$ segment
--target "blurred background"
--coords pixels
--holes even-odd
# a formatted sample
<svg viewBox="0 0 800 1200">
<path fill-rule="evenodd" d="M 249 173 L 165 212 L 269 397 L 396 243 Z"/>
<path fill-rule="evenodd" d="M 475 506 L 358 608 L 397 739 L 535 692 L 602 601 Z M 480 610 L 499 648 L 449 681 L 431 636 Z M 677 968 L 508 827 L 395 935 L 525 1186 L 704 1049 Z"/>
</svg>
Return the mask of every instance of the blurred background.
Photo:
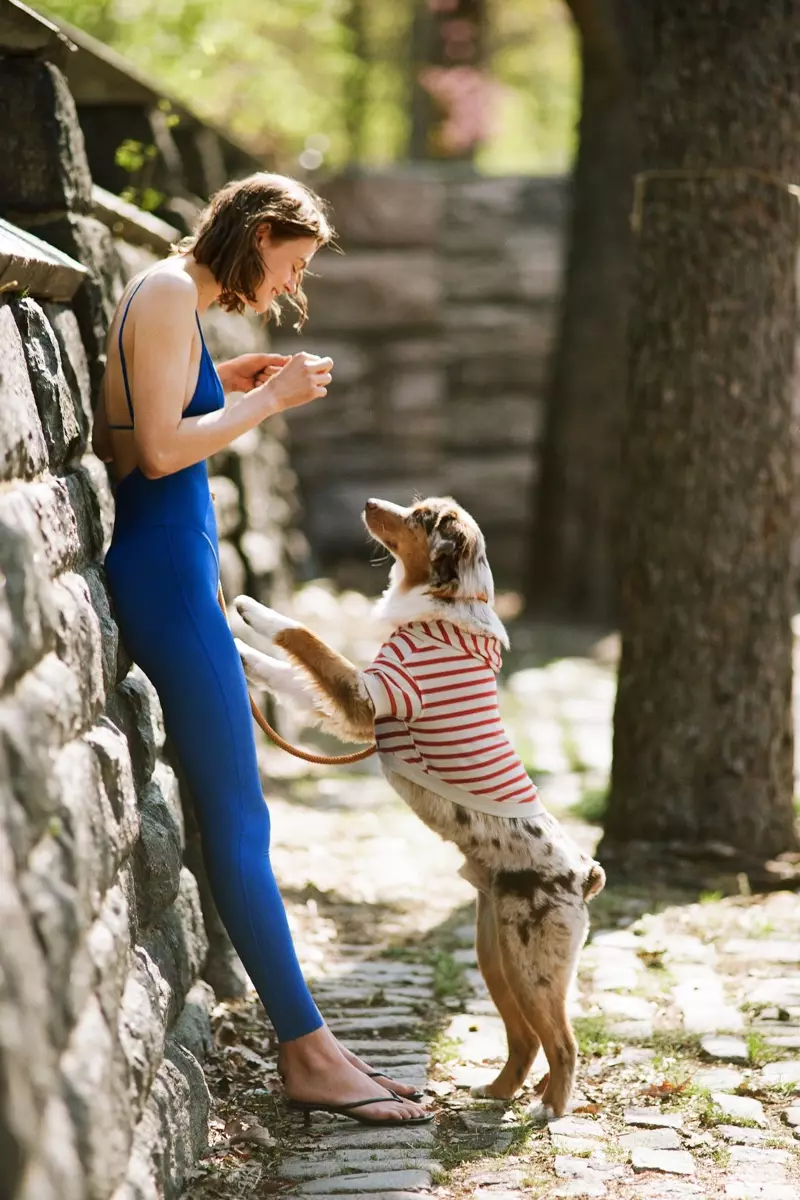
<svg viewBox="0 0 800 1200">
<path fill-rule="evenodd" d="M 376 591 L 360 520 L 364 499 L 374 493 L 405 504 L 416 494 L 454 494 L 482 524 L 499 586 L 525 598 L 529 611 L 603 622 L 614 614 L 607 535 L 606 461 L 621 385 L 626 193 L 618 189 L 615 214 L 588 218 L 616 243 L 604 250 L 615 293 L 609 303 L 603 263 L 590 246 L 573 293 L 592 323 L 589 335 L 611 366 L 581 371 L 572 310 L 564 314 L 566 376 L 558 369 L 559 309 L 569 229 L 568 173 L 576 153 L 581 86 L 580 5 L 561 0 L 354 2 L 255 3 L 247 7 L 191 2 L 143 5 L 117 0 L 58 0 L 47 8 L 81 49 L 66 62 L 94 183 L 185 231 L 209 193 L 229 178 L 263 166 L 299 177 L 330 199 L 343 256 L 319 255 L 308 283 L 311 317 L 301 340 L 284 328 L 273 333 L 274 348 L 291 352 L 301 347 L 335 358 L 335 378 L 326 403 L 289 417 L 291 463 L 299 478 L 307 552 L 299 576 L 331 575 L 339 583 Z M 621 87 L 607 32 L 589 29 L 603 91 L 591 100 L 599 111 Z M 615 134 L 629 150 L 623 117 Z M 581 413 L 602 406 L 587 428 Z M 575 421 L 580 445 L 566 447 Z M 586 274 L 601 272 L 585 296 Z M 568 479 L 563 460 L 578 452 Z M 582 407 L 573 417 L 564 393 Z M 547 419 L 548 393 L 553 393 L 553 421 Z"/>
<path fill-rule="evenodd" d="M 573 152 L 578 79 L 575 40 L 568 7 L 560 0 L 486 0 L 479 2 L 429 0 L 297 0 L 290 4 L 261 0 L 246 7 L 184 0 L 165 5 L 151 0 L 57 0 L 41 7 L 114 49 L 202 117 L 224 127 L 256 156 L 287 173 L 359 166 L 382 167 L 418 159 L 459 159 L 473 163 L 482 174 L 564 172 Z M 443 120 L 433 119 L 438 106 L 447 111 Z"/>
</svg>

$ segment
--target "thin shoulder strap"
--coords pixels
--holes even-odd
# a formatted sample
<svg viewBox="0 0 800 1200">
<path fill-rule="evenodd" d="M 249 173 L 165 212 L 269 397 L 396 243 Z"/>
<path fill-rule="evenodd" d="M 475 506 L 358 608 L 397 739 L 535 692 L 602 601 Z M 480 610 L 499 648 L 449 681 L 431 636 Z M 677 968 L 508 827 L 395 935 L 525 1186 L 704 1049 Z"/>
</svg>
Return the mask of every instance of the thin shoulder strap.
<svg viewBox="0 0 800 1200">
<path fill-rule="evenodd" d="M 130 415 L 132 429 L 134 420 L 134 413 L 123 346 L 123 332 L 130 306 L 135 296 L 147 277 L 146 275 L 136 286 L 128 299 L 119 328 L 118 337 L 118 347 L 127 403 Z M 124 426 L 116 426 L 116 428 L 129 428 Z"/>
</svg>

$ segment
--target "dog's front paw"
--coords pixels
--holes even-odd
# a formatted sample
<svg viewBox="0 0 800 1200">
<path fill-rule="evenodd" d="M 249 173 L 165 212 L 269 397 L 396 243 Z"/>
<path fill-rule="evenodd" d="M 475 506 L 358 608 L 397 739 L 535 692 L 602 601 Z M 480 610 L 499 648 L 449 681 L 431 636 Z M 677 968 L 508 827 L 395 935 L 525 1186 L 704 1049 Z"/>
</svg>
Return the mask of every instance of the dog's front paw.
<svg viewBox="0 0 800 1200">
<path fill-rule="evenodd" d="M 235 644 L 241 659 L 247 681 L 256 687 L 265 689 L 275 695 L 281 702 L 285 703 L 299 715 L 316 723 L 319 717 L 314 705 L 313 696 L 302 673 L 289 663 L 275 658 L 256 649 L 240 638 L 234 638 Z"/>
<path fill-rule="evenodd" d="M 234 641 L 242 662 L 247 680 L 253 685 L 264 688 L 273 693 L 279 693 L 287 687 L 293 675 L 291 667 L 287 664 L 262 653 L 238 637 Z"/>
<path fill-rule="evenodd" d="M 263 605 L 246 595 L 239 595 L 232 601 L 232 606 L 236 613 L 255 637 L 269 643 L 273 642 L 276 636 L 285 630 L 302 627 L 298 622 Z"/>
</svg>

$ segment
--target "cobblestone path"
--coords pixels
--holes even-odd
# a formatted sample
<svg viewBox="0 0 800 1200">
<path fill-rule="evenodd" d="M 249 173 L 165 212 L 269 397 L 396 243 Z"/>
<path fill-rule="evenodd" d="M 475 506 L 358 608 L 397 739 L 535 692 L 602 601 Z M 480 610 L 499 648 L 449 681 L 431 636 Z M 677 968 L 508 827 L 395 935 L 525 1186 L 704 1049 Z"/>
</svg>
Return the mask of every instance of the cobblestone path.
<svg viewBox="0 0 800 1200">
<path fill-rule="evenodd" d="M 438 1120 L 431 1127 L 373 1130 L 317 1113 L 308 1129 L 283 1107 L 269 1025 L 255 999 L 217 1006 L 214 1050 L 206 1069 L 214 1105 L 209 1152 L 195 1174 L 184 1200 L 292 1195 L 334 1198 L 519 1200 L 540 1197 L 607 1197 L 611 1200 L 676 1200 L 680 1197 L 738 1200 L 800 1200 L 800 896 L 787 891 L 759 898 L 608 889 L 593 906 L 593 924 L 572 1001 L 572 1016 L 581 1050 L 573 1112 L 548 1124 L 530 1090 L 511 1105 L 471 1098 L 470 1088 L 492 1078 L 505 1056 L 504 1034 L 476 967 L 472 943 L 473 892 L 456 874 L 461 856 L 424 828 L 367 763 L 347 772 L 316 769 L 312 775 L 265 747 L 264 763 L 275 838 L 274 859 L 305 969 L 329 1024 L 345 1043 L 375 1065 L 426 1090 Z M 600 831 L 590 821 L 607 778 L 613 678 L 610 664 L 576 658 L 520 670 L 509 679 L 505 709 L 548 805 L 589 849 Z M 531 1086 L 545 1067 L 536 1063 Z"/>
</svg>

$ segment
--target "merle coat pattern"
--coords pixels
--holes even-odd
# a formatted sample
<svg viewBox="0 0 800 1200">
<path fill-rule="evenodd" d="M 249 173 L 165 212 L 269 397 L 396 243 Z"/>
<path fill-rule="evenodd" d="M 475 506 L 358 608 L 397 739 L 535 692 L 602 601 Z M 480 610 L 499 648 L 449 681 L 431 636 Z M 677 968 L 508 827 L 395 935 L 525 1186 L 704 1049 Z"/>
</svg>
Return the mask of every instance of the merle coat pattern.
<svg viewBox="0 0 800 1200">
<path fill-rule="evenodd" d="M 511 1098 L 523 1085 L 541 1045 L 550 1068 L 537 1089 L 547 1110 L 560 1116 L 568 1107 L 576 1066 L 576 1046 L 566 1009 L 567 995 L 589 927 L 587 901 L 601 890 L 606 880 L 602 868 L 578 847 L 549 813 L 528 818 L 494 816 L 460 806 L 384 768 L 388 782 L 428 827 L 463 851 L 465 862 L 460 872 L 478 892 L 476 946 L 480 969 L 507 1031 L 508 1059 L 495 1080 L 477 1091 L 486 1097 Z M 473 634 L 496 636 L 507 647 L 507 633 L 493 610 L 493 583 L 482 534 L 473 519 L 450 498 L 430 498 L 405 509 L 384 501 L 369 500 L 363 516 L 369 532 L 395 556 L 389 583 L 377 611 L 395 627 L 411 620 L 446 620 Z M 374 732 L 374 708 L 359 670 L 304 627 L 242 595 L 232 604 L 244 633 L 237 642 L 249 680 L 268 689 L 335 734 L 349 740 L 370 740 Z M 288 657 L 288 661 L 274 657 L 275 646 Z"/>
</svg>

